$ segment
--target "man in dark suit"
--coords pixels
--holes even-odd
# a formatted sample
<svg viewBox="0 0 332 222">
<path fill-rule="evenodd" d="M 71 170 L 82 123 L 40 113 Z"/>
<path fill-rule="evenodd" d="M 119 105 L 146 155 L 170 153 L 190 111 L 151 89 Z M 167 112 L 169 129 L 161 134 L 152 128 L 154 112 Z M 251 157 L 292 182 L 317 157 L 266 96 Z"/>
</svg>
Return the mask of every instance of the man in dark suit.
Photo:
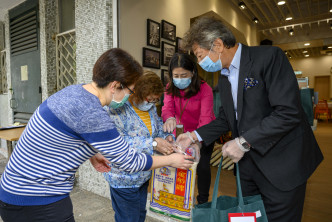
<svg viewBox="0 0 332 222">
<path fill-rule="evenodd" d="M 228 156 L 235 162 L 239 162 L 241 185 L 244 196 L 261 194 L 266 210 L 269 222 L 301 222 L 307 180 L 323 159 L 322 155 L 301 105 L 299 89 L 293 69 L 282 50 L 276 47 L 266 46 L 249 47 L 236 42 L 234 35 L 221 21 L 206 17 L 197 20 L 185 35 L 184 40 L 187 47 L 192 49 L 201 67 L 209 72 L 221 71 L 218 84 L 221 101 L 219 117 L 214 121 L 190 133 L 180 135 L 176 141 L 185 148 L 192 142 L 199 141 L 204 141 L 207 145 L 213 142 L 226 132 L 231 131 L 234 139 L 225 144 L 222 149 L 224 157 Z"/>
</svg>

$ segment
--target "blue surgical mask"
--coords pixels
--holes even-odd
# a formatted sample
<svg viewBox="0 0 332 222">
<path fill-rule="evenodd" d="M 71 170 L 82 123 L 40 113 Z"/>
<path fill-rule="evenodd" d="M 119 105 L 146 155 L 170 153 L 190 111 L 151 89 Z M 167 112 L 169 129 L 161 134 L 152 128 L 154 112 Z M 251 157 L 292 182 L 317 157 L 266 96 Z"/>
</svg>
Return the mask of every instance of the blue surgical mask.
<svg viewBox="0 0 332 222">
<path fill-rule="evenodd" d="M 153 106 L 154 105 L 153 103 L 149 103 L 146 101 L 143 102 L 139 104 L 136 104 L 134 101 L 134 104 L 138 109 L 142 111 L 146 111 L 150 110 Z"/>
<path fill-rule="evenodd" d="M 125 94 L 125 95 L 121 101 L 119 102 L 114 100 L 114 93 L 113 96 L 111 103 L 109 105 L 110 108 L 115 109 L 116 109 L 122 106 L 128 101 L 130 94 Z"/>
<path fill-rule="evenodd" d="M 212 49 L 213 45 L 212 46 L 209 52 L 209 53 L 203 60 L 199 62 L 199 64 L 205 71 L 210 72 L 216 72 L 221 70 L 222 68 L 222 63 L 220 59 L 220 53 L 219 55 L 219 59 L 215 62 L 214 62 L 210 59 L 209 55 Z"/>
<path fill-rule="evenodd" d="M 191 78 L 173 78 L 173 82 L 176 87 L 180 89 L 184 89 L 188 87 L 189 86 L 191 82 Z"/>
</svg>

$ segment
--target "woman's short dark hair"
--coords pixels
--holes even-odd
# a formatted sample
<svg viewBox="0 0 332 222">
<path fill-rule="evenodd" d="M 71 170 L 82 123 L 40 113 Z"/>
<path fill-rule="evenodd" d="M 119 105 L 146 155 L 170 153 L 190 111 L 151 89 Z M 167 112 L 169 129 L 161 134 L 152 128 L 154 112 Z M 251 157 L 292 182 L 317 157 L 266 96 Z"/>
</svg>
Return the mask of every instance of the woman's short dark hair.
<svg viewBox="0 0 332 222">
<path fill-rule="evenodd" d="M 157 74 L 151 71 L 145 71 L 143 75 L 139 78 L 135 84 L 135 93 L 131 98 L 137 105 L 145 100 L 147 96 L 152 95 L 162 96 L 162 95 L 164 91 L 164 87 L 160 78 Z"/>
<path fill-rule="evenodd" d="M 181 97 L 180 92 L 180 90 L 174 85 L 173 80 L 173 70 L 176 68 L 182 68 L 186 70 L 191 71 L 193 75 L 191 82 L 189 86 L 189 90 L 185 93 L 185 98 L 189 98 L 195 95 L 199 92 L 201 83 L 201 80 L 198 74 L 197 66 L 193 59 L 192 59 L 190 55 L 182 53 L 175 53 L 172 57 L 169 64 L 169 76 L 170 82 L 167 86 L 166 88 L 166 92 L 171 95 Z"/>
<path fill-rule="evenodd" d="M 93 73 L 92 80 L 96 83 L 99 88 L 103 88 L 107 86 L 110 82 L 117 81 L 126 86 L 129 86 L 135 83 L 139 77 L 143 74 L 143 68 L 130 54 L 123 50 L 119 48 L 112 48 L 102 54 L 96 62 L 93 69 Z"/>
<path fill-rule="evenodd" d="M 223 41 L 224 46 L 227 48 L 231 48 L 235 46 L 236 42 L 236 38 L 227 26 L 221 21 L 215 18 L 211 17 L 201 17 L 203 18 L 198 18 L 186 33 L 183 39 L 184 44 L 183 45 L 185 49 L 190 50 L 195 43 L 204 48 L 210 50 L 211 46 L 216 39 L 219 38 Z"/>
</svg>

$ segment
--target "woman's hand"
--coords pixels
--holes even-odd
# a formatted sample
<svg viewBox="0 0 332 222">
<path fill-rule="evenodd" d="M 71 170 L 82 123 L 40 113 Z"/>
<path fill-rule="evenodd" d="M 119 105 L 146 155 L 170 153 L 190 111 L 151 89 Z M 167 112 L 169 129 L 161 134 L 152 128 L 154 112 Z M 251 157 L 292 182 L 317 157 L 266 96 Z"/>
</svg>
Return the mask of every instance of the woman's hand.
<svg viewBox="0 0 332 222">
<path fill-rule="evenodd" d="M 165 155 L 168 155 L 172 153 L 173 152 L 173 148 L 172 143 L 171 145 L 168 141 L 161 138 L 155 138 L 155 140 L 157 143 L 157 145 L 156 150 L 161 153 Z"/>
<path fill-rule="evenodd" d="M 94 155 L 94 156 L 90 158 L 90 161 L 93 167 L 99 172 L 109 172 L 111 169 L 112 168 L 108 165 L 110 164 L 109 160 L 105 158 L 102 154 L 98 153 Z"/>
<path fill-rule="evenodd" d="M 170 143 L 174 142 L 173 136 L 171 135 L 170 135 L 166 137 L 166 140 Z"/>
<path fill-rule="evenodd" d="M 163 126 L 163 131 L 165 132 L 172 133 L 176 127 L 176 119 L 173 117 L 171 117 L 167 119 Z"/>
<path fill-rule="evenodd" d="M 172 161 L 170 165 L 171 166 L 177 168 L 183 169 L 185 170 L 189 169 L 192 165 L 193 163 L 194 157 L 177 153 L 175 153 L 168 156 L 170 157 Z"/>
</svg>

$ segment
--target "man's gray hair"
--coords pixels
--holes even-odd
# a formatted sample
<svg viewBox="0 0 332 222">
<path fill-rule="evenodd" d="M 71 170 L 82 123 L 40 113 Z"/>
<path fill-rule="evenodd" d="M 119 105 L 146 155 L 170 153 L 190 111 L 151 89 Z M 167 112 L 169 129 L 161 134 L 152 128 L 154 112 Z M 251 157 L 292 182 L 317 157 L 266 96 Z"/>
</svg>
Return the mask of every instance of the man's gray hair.
<svg viewBox="0 0 332 222">
<path fill-rule="evenodd" d="M 212 17 L 204 17 L 197 19 L 194 23 L 186 33 L 183 39 L 184 43 L 184 47 L 189 51 L 196 42 L 200 47 L 210 50 L 213 43 L 217 38 L 221 39 L 226 48 L 231 48 L 235 46 L 236 41 L 235 37 L 228 27 L 219 20 Z"/>
</svg>

